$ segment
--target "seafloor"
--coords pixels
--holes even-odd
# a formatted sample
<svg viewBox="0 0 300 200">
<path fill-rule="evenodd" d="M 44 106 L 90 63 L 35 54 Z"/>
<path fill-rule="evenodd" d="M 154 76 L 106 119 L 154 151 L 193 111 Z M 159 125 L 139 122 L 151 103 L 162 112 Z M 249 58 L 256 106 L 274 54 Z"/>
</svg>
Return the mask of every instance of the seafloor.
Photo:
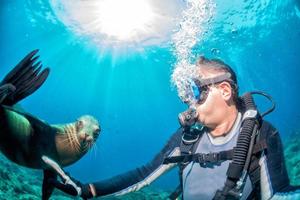
<svg viewBox="0 0 300 200">
<path fill-rule="evenodd" d="M 20 166 L 9 161 L 0 153 L 0 200 L 26 200 L 37 200 L 41 199 L 42 172 L 38 170 L 33 170 L 26 168 Z M 300 185 L 300 131 L 295 131 L 288 139 L 284 140 L 285 154 L 286 162 L 288 171 L 292 185 Z M 137 200 L 156 200 L 167 199 L 169 193 L 160 189 L 151 187 L 147 187 L 143 189 L 143 190 L 122 196 L 118 197 L 105 197 L 100 199 L 109 200 Z M 61 192 L 56 189 L 51 199 L 56 200 L 69 200 L 74 199 L 74 197 L 68 196 Z"/>
<path fill-rule="evenodd" d="M 10 161 L 0 153 L 0 200 L 41 200 L 41 191 L 42 179 L 43 175 L 41 170 L 32 170 L 18 165 Z M 122 196 L 118 197 L 104 197 L 100 199 L 107 200 L 145 200 L 158 200 L 167 199 L 169 193 L 160 189 L 151 187 L 147 187 L 142 190 Z M 51 198 L 51 200 L 69 200 L 74 199 L 74 197 L 66 195 L 56 189 Z"/>
</svg>

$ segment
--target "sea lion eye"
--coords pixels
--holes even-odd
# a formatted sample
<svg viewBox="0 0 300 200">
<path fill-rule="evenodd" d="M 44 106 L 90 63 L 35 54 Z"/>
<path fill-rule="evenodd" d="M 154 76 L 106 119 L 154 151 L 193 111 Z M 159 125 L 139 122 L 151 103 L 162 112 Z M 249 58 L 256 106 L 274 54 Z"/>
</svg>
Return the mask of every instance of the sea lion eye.
<svg viewBox="0 0 300 200">
<path fill-rule="evenodd" d="M 78 123 L 76 125 L 78 129 L 82 129 L 83 127 L 83 122 L 84 121 L 80 120 L 76 122 Z"/>
</svg>

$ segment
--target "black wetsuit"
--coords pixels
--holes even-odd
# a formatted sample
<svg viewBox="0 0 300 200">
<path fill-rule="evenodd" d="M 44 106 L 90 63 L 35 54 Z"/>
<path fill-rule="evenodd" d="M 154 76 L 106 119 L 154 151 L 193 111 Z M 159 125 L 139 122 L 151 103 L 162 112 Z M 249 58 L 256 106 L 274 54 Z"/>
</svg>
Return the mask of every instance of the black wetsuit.
<svg viewBox="0 0 300 200">
<path fill-rule="evenodd" d="M 260 197 L 262 199 L 283 199 L 300 199 L 300 189 L 290 186 L 283 155 L 283 149 L 280 137 L 278 131 L 270 124 L 264 121 L 260 130 L 260 136 L 266 139 L 267 146 L 268 148 L 262 154 L 259 161 L 261 178 Z M 179 148 L 182 136 L 182 132 L 180 128 L 175 134 L 173 134 L 162 150 L 156 155 L 152 161 L 134 170 L 121 174 L 109 179 L 93 183 L 91 183 L 95 186 L 97 196 L 112 195 L 120 195 L 137 190 L 149 184 L 169 169 L 177 165 L 174 164 L 163 165 L 164 158 L 170 156 L 179 155 Z M 196 189 L 198 190 L 206 190 L 204 189 L 210 185 L 205 185 L 201 188 Z M 202 178 L 200 174 L 198 178 Z"/>
</svg>

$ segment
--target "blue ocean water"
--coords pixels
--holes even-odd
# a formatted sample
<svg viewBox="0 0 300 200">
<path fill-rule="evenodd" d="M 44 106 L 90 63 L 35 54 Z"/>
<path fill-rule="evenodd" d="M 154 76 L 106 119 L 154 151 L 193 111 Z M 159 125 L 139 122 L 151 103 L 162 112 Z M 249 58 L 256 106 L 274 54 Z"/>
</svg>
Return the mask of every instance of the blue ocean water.
<svg viewBox="0 0 300 200">
<path fill-rule="evenodd" d="M 86 36 L 76 33 L 57 13 L 58 7 L 54 7 L 56 1 L 45 1 L 22 0 L 18 1 L 0 1 L 0 33 L 0 56 L 1 60 L 0 79 L 27 53 L 34 49 L 40 49 L 39 54 L 44 65 L 51 67 L 51 73 L 45 84 L 35 93 L 20 103 L 25 110 L 50 123 L 64 123 L 72 121 L 84 114 L 90 114 L 99 119 L 102 131 L 96 147 L 78 162 L 66 169 L 73 175 L 83 181 L 97 181 L 137 167 L 151 160 L 159 151 L 174 131 L 178 128 L 177 115 L 187 108 L 177 96 L 177 92 L 170 82 L 172 72 L 178 60 L 172 37 L 163 42 L 140 46 L 138 44 L 111 48 L 110 44 L 100 45 Z M 276 110 L 266 118 L 279 129 L 283 139 L 298 129 L 300 118 L 299 110 L 300 95 L 298 94 L 300 83 L 299 73 L 300 61 L 300 2 L 295 0 L 277 1 L 234 1 L 226 2 L 220 1 L 204 1 L 212 4 L 214 11 L 211 17 L 207 16 L 208 23 L 202 27 L 204 34 L 198 36 L 195 45 L 191 46 L 191 55 L 201 55 L 220 58 L 231 65 L 237 72 L 241 93 L 252 90 L 262 90 L 272 95 L 277 104 Z M 177 181 L 176 172 L 170 173 L 154 184 L 164 188 L 175 187 Z M 181 12 L 188 8 L 188 1 L 176 1 Z M 258 98 L 258 105 L 263 111 L 270 105 L 265 100 Z M 65 6 L 59 13 L 69 13 Z M 175 22 L 175 32 L 181 29 Z"/>
</svg>

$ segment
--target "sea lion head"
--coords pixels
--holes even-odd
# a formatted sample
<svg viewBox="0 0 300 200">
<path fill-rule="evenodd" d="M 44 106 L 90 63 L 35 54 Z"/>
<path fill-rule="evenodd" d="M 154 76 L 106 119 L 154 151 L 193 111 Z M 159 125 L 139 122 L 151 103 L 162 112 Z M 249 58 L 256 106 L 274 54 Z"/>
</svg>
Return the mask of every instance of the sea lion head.
<svg viewBox="0 0 300 200">
<path fill-rule="evenodd" d="M 59 130 L 59 132 L 56 136 L 56 146 L 59 157 L 60 163 L 61 165 L 66 166 L 75 162 L 81 158 L 95 143 L 99 135 L 101 129 L 98 121 L 93 117 L 89 115 L 85 115 L 78 118 L 75 122 L 68 124 L 63 125 Z"/>
<path fill-rule="evenodd" d="M 76 123 L 75 121 L 75 125 L 77 136 L 77 138 L 79 143 L 79 147 L 82 151 L 86 152 L 85 151 L 89 150 L 96 141 L 100 133 L 100 126 L 98 121 L 93 117 L 89 115 L 84 115 L 77 119 Z"/>
</svg>

